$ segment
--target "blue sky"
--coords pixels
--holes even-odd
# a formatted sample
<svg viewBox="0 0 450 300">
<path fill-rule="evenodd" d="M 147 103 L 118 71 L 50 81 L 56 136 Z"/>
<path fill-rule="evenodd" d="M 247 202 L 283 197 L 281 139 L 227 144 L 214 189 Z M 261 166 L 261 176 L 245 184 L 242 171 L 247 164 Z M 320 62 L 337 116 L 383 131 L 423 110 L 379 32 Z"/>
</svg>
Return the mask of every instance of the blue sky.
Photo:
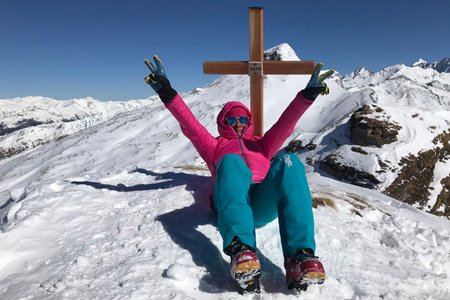
<svg viewBox="0 0 450 300">
<path fill-rule="evenodd" d="M 32 95 L 48 96 L 57 99 L 66 99 L 90 96 L 100 100 L 125 100 L 146 98 L 155 93 L 142 80 L 148 72 L 142 60 L 156 53 L 161 57 L 173 87 L 182 93 L 206 85 L 218 76 L 202 74 L 202 63 L 206 60 L 248 60 L 248 7 L 264 6 L 264 45 L 266 49 L 285 42 L 291 45 L 301 59 L 323 61 L 326 67 L 335 68 L 340 74 L 346 74 L 363 65 L 375 72 L 387 66 L 400 63 L 409 65 L 422 58 L 428 61 L 437 61 L 450 55 L 450 1 L 446 0 L 381 0 L 349 1 L 343 0 L 301 1 L 252 1 L 238 0 L 208 1 L 204 0 L 128 1 L 82 0 L 74 1 L 52 0 L 0 0 L 0 98 L 18 97 Z"/>
</svg>

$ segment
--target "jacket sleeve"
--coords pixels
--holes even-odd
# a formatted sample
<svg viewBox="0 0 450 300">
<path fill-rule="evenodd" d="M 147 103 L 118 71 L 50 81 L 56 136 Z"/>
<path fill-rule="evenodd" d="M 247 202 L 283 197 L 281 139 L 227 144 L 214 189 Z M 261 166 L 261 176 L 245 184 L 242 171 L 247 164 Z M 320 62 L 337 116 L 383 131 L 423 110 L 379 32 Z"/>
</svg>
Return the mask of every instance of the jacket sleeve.
<svg viewBox="0 0 450 300">
<path fill-rule="evenodd" d="M 299 92 L 293 100 L 281 115 L 277 121 L 264 135 L 261 140 L 266 157 L 271 158 L 277 153 L 285 141 L 292 133 L 298 121 L 305 111 L 312 105 L 313 101 L 307 99 Z"/>
<path fill-rule="evenodd" d="M 183 134 L 191 141 L 198 152 L 203 159 L 209 166 L 213 159 L 214 150 L 217 144 L 217 140 L 210 134 L 204 126 L 200 124 L 189 108 L 185 103 L 181 97 L 177 94 L 174 99 L 165 105 L 168 110 L 169 110 L 179 123 Z"/>
</svg>

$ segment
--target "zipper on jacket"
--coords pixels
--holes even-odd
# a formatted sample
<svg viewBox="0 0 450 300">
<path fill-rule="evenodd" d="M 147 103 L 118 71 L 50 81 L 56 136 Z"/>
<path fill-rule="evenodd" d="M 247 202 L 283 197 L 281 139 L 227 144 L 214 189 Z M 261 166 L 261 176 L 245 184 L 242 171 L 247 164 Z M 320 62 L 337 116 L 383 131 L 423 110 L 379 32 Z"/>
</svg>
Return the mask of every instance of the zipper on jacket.
<svg viewBox="0 0 450 300">
<path fill-rule="evenodd" d="M 250 168 L 248 160 L 246 155 L 245 154 L 242 143 L 242 139 L 240 135 L 238 138 L 239 142 L 239 144 L 242 156 L 243 156 L 245 163 L 247 166 L 248 167 Z"/>
</svg>

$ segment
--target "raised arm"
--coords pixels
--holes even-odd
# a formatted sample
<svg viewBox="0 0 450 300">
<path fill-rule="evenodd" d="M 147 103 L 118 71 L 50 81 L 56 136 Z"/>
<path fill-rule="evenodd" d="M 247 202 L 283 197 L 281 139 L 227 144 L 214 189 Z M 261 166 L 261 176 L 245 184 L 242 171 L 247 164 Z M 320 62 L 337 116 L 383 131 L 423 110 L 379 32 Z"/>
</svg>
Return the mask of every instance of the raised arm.
<svg viewBox="0 0 450 300">
<path fill-rule="evenodd" d="M 208 165 L 209 165 L 212 160 L 217 141 L 207 130 L 204 126 L 200 124 L 189 108 L 175 90 L 171 86 L 161 61 L 158 56 L 154 55 L 153 58 L 155 62 L 154 66 L 148 59 L 143 60 L 152 73 L 145 77 L 145 82 L 151 86 L 159 96 L 162 101 L 179 123 L 183 134 L 191 141 L 198 152 Z"/>
<path fill-rule="evenodd" d="M 324 95 L 329 93 L 329 89 L 324 80 L 330 77 L 334 72 L 334 70 L 330 70 L 320 75 L 320 71 L 323 65 L 322 63 L 315 65 L 313 73 L 307 85 L 303 90 L 299 92 L 282 114 L 277 121 L 264 135 L 262 139 L 263 147 L 265 151 L 265 156 L 271 158 L 277 152 L 285 141 L 292 133 L 298 121 L 303 114 L 312 104 L 319 94 Z"/>
</svg>

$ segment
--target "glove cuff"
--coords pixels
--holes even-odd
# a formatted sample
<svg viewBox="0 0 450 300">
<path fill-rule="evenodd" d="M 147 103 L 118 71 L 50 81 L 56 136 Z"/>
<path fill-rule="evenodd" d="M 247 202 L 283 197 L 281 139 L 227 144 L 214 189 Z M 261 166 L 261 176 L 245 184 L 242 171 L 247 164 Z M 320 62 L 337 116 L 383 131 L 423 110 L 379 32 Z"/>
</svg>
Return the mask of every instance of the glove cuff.
<svg viewBox="0 0 450 300">
<path fill-rule="evenodd" d="M 320 93 L 320 91 L 318 91 L 318 88 L 314 88 L 310 87 L 308 88 L 304 88 L 306 89 L 301 90 L 301 94 L 307 99 L 313 101 L 317 98 Z"/>
<path fill-rule="evenodd" d="M 156 75 L 155 77 L 157 82 L 160 84 L 160 87 L 156 92 L 159 96 L 161 100 L 164 104 L 166 104 L 170 102 L 174 99 L 177 94 L 176 90 L 173 89 L 171 85 L 169 80 L 164 76 L 160 75 Z"/>
<path fill-rule="evenodd" d="M 170 102 L 174 99 L 177 94 L 177 91 L 172 88 L 168 89 L 161 89 L 157 92 L 161 100 L 164 104 L 166 104 Z"/>
</svg>

